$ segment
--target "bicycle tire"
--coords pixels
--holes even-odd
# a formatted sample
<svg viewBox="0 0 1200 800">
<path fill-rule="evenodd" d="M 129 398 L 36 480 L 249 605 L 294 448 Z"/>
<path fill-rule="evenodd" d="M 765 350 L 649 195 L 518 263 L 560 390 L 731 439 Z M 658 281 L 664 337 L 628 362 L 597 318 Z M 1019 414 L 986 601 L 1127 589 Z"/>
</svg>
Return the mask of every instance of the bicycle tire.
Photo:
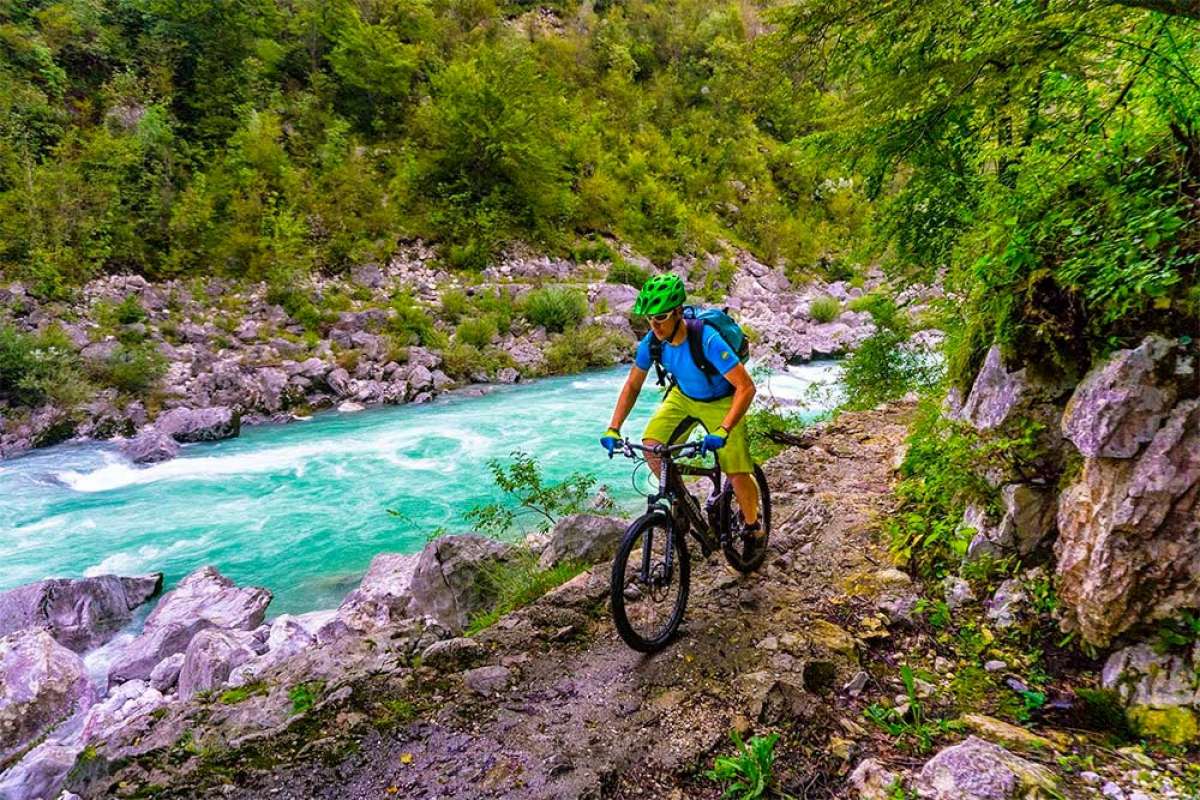
<svg viewBox="0 0 1200 800">
<path fill-rule="evenodd" d="M 763 537 L 756 539 L 746 539 L 735 533 L 725 536 L 722 549 L 727 562 L 737 571 L 746 574 L 753 572 L 761 566 L 767 556 L 771 526 L 771 513 L 770 494 L 765 475 L 760 466 L 754 465 L 753 475 L 759 490 L 759 514 L 763 529 Z M 726 490 L 723 494 L 722 506 L 720 510 L 720 518 L 726 531 L 731 531 L 734 520 L 733 503 L 735 499 L 728 477 L 726 479 Z"/>
<path fill-rule="evenodd" d="M 685 538 L 679 529 L 672 530 L 669 518 L 663 512 L 651 512 L 640 517 L 627 528 L 613 562 L 610 592 L 612 617 L 618 634 L 627 645 L 638 652 L 651 653 L 661 650 L 672 640 L 682 622 L 686 608 L 690 584 L 690 557 Z M 643 538 L 647 531 L 658 532 L 664 537 L 669 534 L 675 536 L 674 567 L 667 586 L 678 584 L 678 591 L 670 615 L 661 629 L 648 636 L 637 630 L 631 620 L 627 606 L 626 589 L 630 585 L 627 579 L 627 569 L 630 565 L 630 556 L 643 547 Z M 641 555 L 635 555 L 634 567 Z M 651 538 L 652 549 L 655 541 Z"/>
</svg>

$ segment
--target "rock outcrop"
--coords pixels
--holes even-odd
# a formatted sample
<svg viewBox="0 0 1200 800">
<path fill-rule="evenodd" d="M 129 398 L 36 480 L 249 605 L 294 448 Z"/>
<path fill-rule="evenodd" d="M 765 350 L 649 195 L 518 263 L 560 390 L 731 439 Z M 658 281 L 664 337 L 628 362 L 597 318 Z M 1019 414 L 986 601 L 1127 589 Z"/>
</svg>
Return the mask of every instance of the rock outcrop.
<svg viewBox="0 0 1200 800">
<path fill-rule="evenodd" d="M 187 408 L 175 408 L 161 415 L 155 423 L 155 429 L 181 443 L 214 441 L 236 437 L 240 431 L 240 414 L 227 407 L 217 406 L 197 409 Z"/>
<path fill-rule="evenodd" d="M 166 657 L 186 651 L 193 637 L 202 630 L 213 628 L 224 630 L 252 630 L 261 624 L 272 595 L 267 589 L 249 587 L 239 588 L 212 567 L 204 567 L 183 579 L 176 588 L 165 595 L 146 621 L 143 632 L 126 647 L 109 668 L 109 685 L 135 679 L 149 679 L 156 665 Z"/>
<path fill-rule="evenodd" d="M 553 528 L 549 541 L 541 555 L 539 564 L 544 570 L 565 561 L 574 560 L 592 564 L 611 559 L 628 524 L 625 519 L 589 514 L 575 514 L 560 519 Z"/>
<path fill-rule="evenodd" d="M 24 629 L 0 638 L 0 768 L 66 718 L 91 706 L 95 700 L 94 690 L 89 682 L 82 659 L 75 653 L 56 642 L 46 630 Z"/>
<path fill-rule="evenodd" d="M 1179 745 L 1188 745 L 1200 740 L 1200 642 L 1185 652 L 1159 653 L 1150 645 L 1143 643 L 1116 651 L 1107 659 L 1101 675 L 1103 688 L 1115 691 L 1124 705 L 1131 729 L 1140 736 L 1151 736 Z"/>
<path fill-rule="evenodd" d="M 162 573 L 136 577 L 101 576 L 77 580 L 67 579 L 48 579 L 0 593 L 0 636 L 28 628 L 43 628 L 59 643 L 75 652 L 82 653 L 107 641 L 122 627 L 131 621 L 133 610 L 157 594 L 162 587 Z"/>
<path fill-rule="evenodd" d="M 411 580 L 411 596 L 406 615 L 412 617 L 428 616 L 457 634 L 463 631 L 474 614 L 488 608 L 498 593 L 493 582 L 481 578 L 485 572 L 508 558 L 512 552 L 512 547 L 493 539 L 473 534 L 443 536 L 429 543 L 422 552 Z"/>
<path fill-rule="evenodd" d="M 1146 433 L 1147 424 L 1104 405 L 1113 394 L 1098 390 L 1098 378 L 1081 386 L 1064 419 L 1064 431 L 1079 428 L 1074 419 L 1092 419 L 1111 434 L 1080 439 L 1091 452 L 1128 452 L 1133 443 L 1150 438 L 1134 456 L 1125 458 L 1099 456 L 1087 458 L 1079 477 L 1061 494 L 1058 511 L 1057 567 L 1067 629 L 1078 630 L 1087 642 L 1103 646 L 1136 624 L 1166 618 L 1181 609 L 1200 607 L 1200 550 L 1196 546 L 1200 532 L 1200 399 L 1179 400 L 1162 418 L 1152 435 Z M 1179 390 L 1131 391 L 1114 395 L 1135 397 L 1135 405 L 1156 405 Z M 1170 374 L 1177 379 L 1193 366 L 1179 357 Z M 1114 355 L 1113 362 L 1127 363 L 1135 357 L 1126 350 Z M 1101 368 L 1092 375 L 1108 376 L 1126 374 L 1122 370 Z"/>
</svg>

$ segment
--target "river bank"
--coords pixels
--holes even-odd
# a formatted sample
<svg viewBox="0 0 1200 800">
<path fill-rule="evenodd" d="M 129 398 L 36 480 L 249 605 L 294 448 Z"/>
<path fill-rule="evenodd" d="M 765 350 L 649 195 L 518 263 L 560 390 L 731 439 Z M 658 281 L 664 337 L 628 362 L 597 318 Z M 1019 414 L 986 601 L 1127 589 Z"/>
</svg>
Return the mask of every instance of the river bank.
<svg viewBox="0 0 1200 800">
<path fill-rule="evenodd" d="M 150 463 L 174 457 L 179 444 L 235 437 L 243 424 L 286 421 L 325 408 L 426 402 L 447 391 L 482 383 L 506 383 L 628 361 L 640 330 L 629 314 L 637 289 L 616 280 L 610 264 L 513 255 L 478 274 L 453 273 L 438 267 L 433 251 L 418 244 L 402 250 L 387 265 L 365 265 L 340 278 L 317 278 L 286 293 L 263 284 L 240 286 L 221 280 L 151 283 L 139 277 L 107 277 L 85 285 L 74 302 L 39 302 L 17 283 L 0 289 L 0 319 L 56 368 L 32 388 L 0 400 L 0 459 L 70 439 L 129 439 L 124 451 L 137 463 Z M 877 272 L 857 286 L 816 280 L 794 287 L 783 273 L 740 251 L 730 255 L 676 258 L 671 269 L 686 278 L 697 302 L 727 304 L 752 333 L 755 360 L 773 367 L 848 352 L 875 330 L 868 313 L 851 309 L 852 300 L 883 285 Z M 908 288 L 898 300 L 916 315 L 937 290 Z M 654 265 L 626 250 L 624 260 L 645 275 Z M 811 307 L 817 299 L 828 305 L 818 320 Z"/>
</svg>

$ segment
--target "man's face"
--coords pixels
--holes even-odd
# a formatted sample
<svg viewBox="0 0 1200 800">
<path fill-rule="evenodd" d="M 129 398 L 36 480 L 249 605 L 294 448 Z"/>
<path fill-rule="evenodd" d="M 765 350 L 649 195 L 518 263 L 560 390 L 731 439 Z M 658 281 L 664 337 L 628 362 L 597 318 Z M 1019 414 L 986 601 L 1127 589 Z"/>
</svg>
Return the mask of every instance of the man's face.
<svg viewBox="0 0 1200 800">
<path fill-rule="evenodd" d="M 677 308 L 664 314 L 656 315 L 651 315 L 647 317 L 652 331 L 657 339 L 664 341 L 670 336 L 675 329 L 675 325 L 681 314 L 681 309 Z"/>
</svg>

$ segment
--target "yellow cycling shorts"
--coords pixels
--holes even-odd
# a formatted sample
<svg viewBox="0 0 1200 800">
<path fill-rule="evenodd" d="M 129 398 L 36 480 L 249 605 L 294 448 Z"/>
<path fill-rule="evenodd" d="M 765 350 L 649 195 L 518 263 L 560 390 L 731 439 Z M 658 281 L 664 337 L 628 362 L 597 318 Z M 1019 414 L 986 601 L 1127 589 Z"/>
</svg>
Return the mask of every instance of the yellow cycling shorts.
<svg viewBox="0 0 1200 800">
<path fill-rule="evenodd" d="M 697 400 L 687 397 L 676 386 L 667 393 L 643 432 L 643 438 L 663 443 L 677 443 L 685 441 L 698 422 L 708 431 L 714 431 L 721 425 L 732 404 L 733 396 L 707 401 Z M 716 452 L 722 470 L 728 474 L 751 473 L 753 468 L 744 416 L 730 432 L 724 447 Z"/>
</svg>

